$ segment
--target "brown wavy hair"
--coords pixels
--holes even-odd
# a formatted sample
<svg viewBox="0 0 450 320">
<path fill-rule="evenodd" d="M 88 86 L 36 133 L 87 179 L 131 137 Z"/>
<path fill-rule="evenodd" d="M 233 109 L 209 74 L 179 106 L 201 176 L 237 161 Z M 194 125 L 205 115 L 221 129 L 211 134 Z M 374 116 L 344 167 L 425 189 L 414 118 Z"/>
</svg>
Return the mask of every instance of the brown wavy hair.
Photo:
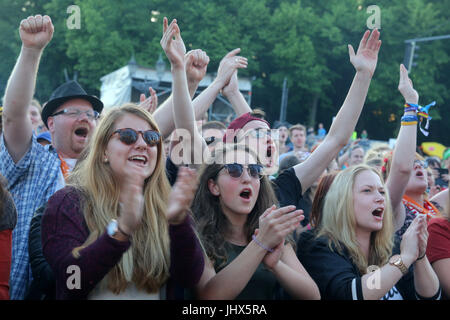
<svg viewBox="0 0 450 320">
<path fill-rule="evenodd" d="M 219 268 L 227 264 L 228 259 L 225 248 L 226 238 L 229 233 L 230 224 L 221 207 L 219 197 L 212 194 L 207 186 L 210 179 L 217 181 L 217 176 L 223 165 L 227 153 L 239 151 L 243 151 L 257 159 L 257 163 L 260 164 L 256 154 L 247 147 L 239 144 L 227 144 L 219 148 L 217 148 L 212 152 L 211 157 L 202 167 L 199 173 L 199 185 L 193 201 L 192 209 L 197 227 L 198 232 L 207 255 L 214 265 L 220 262 Z M 245 225 L 245 232 L 248 242 L 250 242 L 255 229 L 258 228 L 259 218 L 269 207 L 278 202 L 268 177 L 264 176 L 260 181 L 260 190 L 254 207 L 248 216 Z"/>
</svg>

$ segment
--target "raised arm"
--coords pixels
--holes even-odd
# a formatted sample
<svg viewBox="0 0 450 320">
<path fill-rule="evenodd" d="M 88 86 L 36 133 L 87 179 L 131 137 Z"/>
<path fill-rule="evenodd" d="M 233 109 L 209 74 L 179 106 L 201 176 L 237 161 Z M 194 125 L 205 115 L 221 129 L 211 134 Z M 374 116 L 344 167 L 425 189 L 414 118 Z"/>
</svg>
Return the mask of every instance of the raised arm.
<svg viewBox="0 0 450 320">
<path fill-rule="evenodd" d="M 391 168 L 386 182 L 390 197 L 395 219 L 395 229 L 398 230 L 403 226 L 405 217 L 405 210 L 402 202 L 402 198 L 404 194 L 413 168 L 417 139 L 417 122 L 402 122 L 393 153 Z M 400 78 L 398 88 L 406 103 L 418 104 L 419 96 L 413 86 L 412 81 L 408 76 L 408 72 L 404 66 L 400 64 Z M 407 117 L 416 116 L 416 111 L 405 111 L 404 116 Z"/>
<path fill-rule="evenodd" d="M 46 16 L 37 15 L 31 16 L 21 21 L 19 31 L 22 43 L 21 51 L 18 59 L 10 77 L 5 92 L 3 114 L 3 129 L 5 142 L 9 152 L 14 162 L 18 162 L 26 152 L 30 146 L 32 134 L 32 126 L 28 111 L 34 93 L 37 74 L 41 55 L 45 47 L 52 38 L 54 29 L 50 17 Z"/>
<path fill-rule="evenodd" d="M 207 66 L 209 63 L 209 58 L 205 52 L 200 49 L 192 50 L 186 53 L 185 57 L 186 69 L 186 74 L 189 94 L 191 99 L 194 97 L 199 84 L 206 74 Z M 173 94 L 171 94 L 169 98 L 165 100 L 163 104 L 153 113 L 156 122 L 157 122 L 164 139 L 170 135 L 175 128 L 175 123 L 173 117 Z"/>
<path fill-rule="evenodd" d="M 173 79 L 172 87 L 173 97 L 173 117 L 178 136 L 183 136 L 182 144 L 183 148 L 183 152 L 192 148 L 189 155 L 194 155 L 196 151 L 202 152 L 206 145 L 197 128 L 194 112 L 192 108 L 192 104 L 188 89 L 185 65 L 185 46 L 181 36 L 179 27 L 175 19 L 168 26 L 168 20 L 164 17 L 164 33 L 161 40 L 161 44 L 171 64 L 172 75 Z M 183 154 L 183 164 L 187 162 L 191 164 L 185 154 Z M 176 164 L 178 163 L 173 159 Z"/>
<path fill-rule="evenodd" d="M 352 46 L 348 46 L 349 49 L 350 61 L 356 69 L 356 73 L 346 98 L 343 104 L 331 126 L 330 130 L 323 142 L 319 146 L 305 161 L 299 164 L 294 167 L 297 177 L 301 182 L 302 188 L 302 192 L 305 192 L 323 172 L 331 161 L 336 157 L 338 153 L 347 143 L 353 132 L 362 110 L 371 80 L 376 68 L 379 49 L 381 45 L 381 40 L 379 40 L 379 33 L 376 29 L 370 34 L 369 30 L 366 31 L 361 41 L 356 54 Z"/>
<path fill-rule="evenodd" d="M 230 92 L 226 96 L 229 100 L 238 116 L 247 112 L 251 111 L 245 100 L 240 92 L 238 88 L 237 73 L 238 68 L 247 68 L 247 58 L 237 55 L 241 50 L 238 48 L 227 53 L 221 61 L 217 72 L 217 76 L 213 82 L 193 101 L 196 117 L 197 118 L 201 117 L 206 112 L 222 89 L 228 88 L 227 92 Z M 242 104 L 241 97 L 246 105 Z"/>
</svg>

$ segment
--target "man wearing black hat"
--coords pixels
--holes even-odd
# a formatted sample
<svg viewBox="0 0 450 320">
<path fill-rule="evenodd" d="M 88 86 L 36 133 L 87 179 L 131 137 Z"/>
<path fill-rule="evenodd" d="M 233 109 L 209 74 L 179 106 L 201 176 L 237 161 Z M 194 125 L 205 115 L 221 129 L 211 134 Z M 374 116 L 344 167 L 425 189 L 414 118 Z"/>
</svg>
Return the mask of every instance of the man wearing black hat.
<svg viewBox="0 0 450 320">
<path fill-rule="evenodd" d="M 28 240 L 31 219 L 35 210 L 45 204 L 50 196 L 65 185 L 65 178 L 72 169 L 94 130 L 103 105 L 96 97 L 87 95 L 78 83 L 74 81 L 67 82 L 56 89 L 42 111 L 42 119 L 51 134 L 52 145 L 44 147 L 39 144 L 33 134 L 28 109 L 34 93 L 36 79 L 40 58 L 45 47 L 51 40 L 54 29 L 50 17 L 37 15 L 21 21 L 19 30 L 22 43 L 20 55 L 8 82 L 5 94 L 3 114 L 3 138 L 0 142 L 0 171 L 8 181 L 8 187 L 13 197 L 18 210 L 18 222 L 13 234 L 12 260 L 10 282 L 10 299 L 23 299 L 32 277 L 29 269 Z"/>
</svg>

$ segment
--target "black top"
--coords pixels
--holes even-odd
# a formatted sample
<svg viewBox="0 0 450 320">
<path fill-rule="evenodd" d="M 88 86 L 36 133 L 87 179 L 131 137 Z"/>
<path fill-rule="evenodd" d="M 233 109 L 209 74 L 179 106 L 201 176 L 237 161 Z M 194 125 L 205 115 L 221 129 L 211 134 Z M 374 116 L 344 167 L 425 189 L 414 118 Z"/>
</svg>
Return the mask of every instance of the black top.
<svg viewBox="0 0 450 320">
<path fill-rule="evenodd" d="M 43 254 L 41 239 L 41 219 L 46 207 L 46 204 L 37 209 L 31 221 L 28 242 L 28 246 L 30 261 L 30 265 L 33 277 L 30 287 L 25 297 L 26 300 L 52 300 L 56 298 L 56 282 L 54 274 L 50 266 L 47 262 Z"/>
<path fill-rule="evenodd" d="M 295 205 L 299 210 L 304 208 L 299 207 L 300 201 L 302 198 L 302 187 L 300 182 L 295 173 L 294 167 L 289 169 L 285 170 L 274 180 L 272 180 L 275 193 L 279 202 L 279 206 L 282 207 L 289 205 Z"/>
<path fill-rule="evenodd" d="M 297 256 L 302 264 L 318 286 L 323 300 L 363 300 L 361 279 L 363 275 L 352 261 L 349 255 L 345 250 L 342 254 L 338 253 L 333 245 L 333 250 L 331 250 L 325 237 L 315 238 L 314 231 L 310 230 L 301 234 L 297 246 Z M 414 281 L 413 265 L 409 268 L 409 272 L 400 279 L 387 295 L 391 294 L 396 288 L 405 300 L 427 299 L 432 300 L 440 299 L 440 288 L 434 297 L 428 298 L 421 297 L 415 292 Z M 399 241 L 396 241 L 392 255 L 399 254 Z"/>
</svg>

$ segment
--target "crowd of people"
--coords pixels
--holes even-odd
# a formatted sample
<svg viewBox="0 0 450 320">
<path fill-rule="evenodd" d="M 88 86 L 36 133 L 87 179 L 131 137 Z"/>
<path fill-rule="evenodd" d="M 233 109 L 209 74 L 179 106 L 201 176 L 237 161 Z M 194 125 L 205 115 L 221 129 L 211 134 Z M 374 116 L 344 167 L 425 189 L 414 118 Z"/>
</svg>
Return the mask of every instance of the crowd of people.
<svg viewBox="0 0 450 320">
<path fill-rule="evenodd" d="M 101 100 L 89 94 L 74 80 L 57 87 L 43 107 L 33 98 L 41 55 L 53 37 L 54 27 L 49 16 L 35 15 L 21 21 L 19 30 L 22 47 L 9 79 L 3 101 L 0 153 L 0 299 L 28 300 L 79 299 L 127 299 L 150 300 L 178 299 L 313 300 L 321 299 L 386 300 L 436 300 L 450 297 L 450 196 L 448 190 L 448 172 L 441 171 L 441 160 L 416 153 L 417 130 L 422 119 L 428 119 L 428 109 L 419 105 L 419 96 L 404 66 L 400 64 L 399 91 L 405 103 L 396 144 L 392 150 L 386 145 L 367 146 L 367 132 L 358 140 L 351 139 L 376 69 L 381 42 L 379 30 L 366 30 L 356 51 L 348 45 L 349 59 L 356 71 L 345 100 L 328 131 L 319 123 L 317 132 L 300 124 L 279 123 L 273 130 L 262 111 L 251 109 L 238 88 L 238 70 L 247 67 L 248 61 L 237 48 L 225 54 L 219 65 L 214 81 L 194 99 L 196 89 L 206 73 L 210 58 L 202 48 L 186 52 L 178 21 L 164 18 L 161 45 L 171 65 L 172 95 L 160 105 L 155 91 L 149 87 L 149 97 L 142 95 L 139 102 L 105 109 Z M 236 117 L 229 123 L 203 120 L 205 113 L 220 93 L 232 104 Z M 450 153 L 447 149 L 442 158 L 442 169 L 449 169 Z"/>
</svg>

